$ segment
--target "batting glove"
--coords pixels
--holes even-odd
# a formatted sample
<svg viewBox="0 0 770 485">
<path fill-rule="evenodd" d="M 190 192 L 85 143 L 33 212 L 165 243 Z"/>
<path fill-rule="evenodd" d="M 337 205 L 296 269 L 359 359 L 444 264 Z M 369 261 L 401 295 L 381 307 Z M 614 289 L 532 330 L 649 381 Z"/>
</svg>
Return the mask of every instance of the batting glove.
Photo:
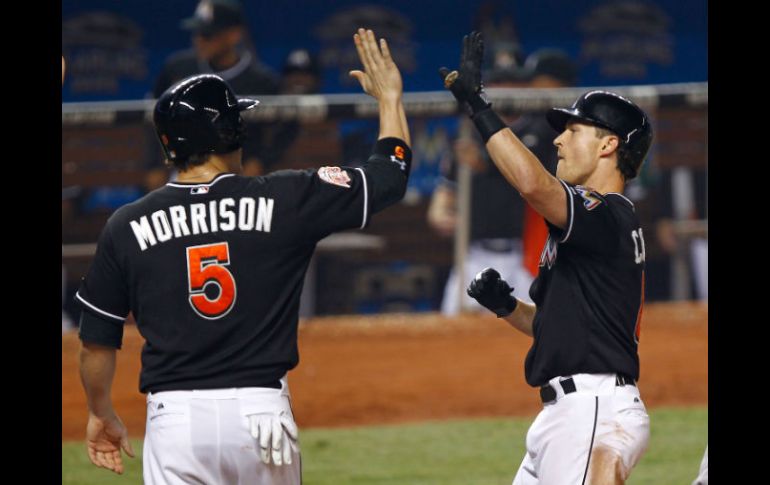
<svg viewBox="0 0 770 485">
<path fill-rule="evenodd" d="M 270 464 L 271 460 L 277 466 L 292 464 L 292 457 L 294 453 L 299 453 L 298 438 L 298 429 L 293 419 L 284 410 L 279 413 L 265 413 L 249 415 L 251 436 L 258 442 L 260 457 L 263 463 Z"/>
<path fill-rule="evenodd" d="M 475 299 L 482 305 L 493 312 L 499 317 L 504 317 L 510 315 L 515 309 L 517 305 L 517 300 L 510 294 L 514 291 L 505 280 L 501 279 L 499 272 L 491 268 L 486 268 L 477 274 L 470 284 L 467 290 L 468 295 Z"/>
<path fill-rule="evenodd" d="M 481 77 L 481 67 L 483 59 L 484 45 L 481 33 L 475 31 L 463 37 L 463 47 L 458 71 L 451 71 L 445 67 L 439 68 L 439 73 L 445 85 L 460 103 L 468 106 L 473 114 L 490 107 L 492 105 L 482 97 L 483 91 L 483 85 Z"/>
</svg>

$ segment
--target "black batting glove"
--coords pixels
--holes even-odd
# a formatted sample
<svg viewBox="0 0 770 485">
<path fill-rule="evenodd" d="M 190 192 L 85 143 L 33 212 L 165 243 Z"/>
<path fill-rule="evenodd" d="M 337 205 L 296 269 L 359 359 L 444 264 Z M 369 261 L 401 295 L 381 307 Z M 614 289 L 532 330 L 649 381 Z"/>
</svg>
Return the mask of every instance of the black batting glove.
<svg viewBox="0 0 770 485">
<path fill-rule="evenodd" d="M 517 305 L 517 300 L 510 294 L 514 291 L 495 269 L 487 268 L 477 274 L 470 284 L 467 290 L 468 295 L 475 299 L 482 305 L 493 312 L 499 317 L 504 317 L 510 315 L 515 309 Z"/>
<path fill-rule="evenodd" d="M 481 67 L 483 59 L 484 45 L 481 33 L 475 31 L 463 37 L 463 49 L 458 70 L 450 72 L 448 68 L 442 66 L 439 71 L 445 87 L 451 91 L 460 104 L 467 107 L 470 115 L 485 144 L 496 133 L 506 128 L 505 124 L 491 108 L 491 103 L 487 101 L 484 95 L 483 84 L 481 78 Z"/>
<path fill-rule="evenodd" d="M 483 60 L 484 45 L 481 33 L 475 31 L 463 37 L 463 46 L 459 68 L 454 72 L 445 67 L 439 68 L 439 74 L 444 82 L 444 86 L 450 90 L 454 96 L 462 105 L 467 106 L 472 115 L 492 105 L 483 98 L 483 84 L 481 78 L 481 67 Z"/>
</svg>

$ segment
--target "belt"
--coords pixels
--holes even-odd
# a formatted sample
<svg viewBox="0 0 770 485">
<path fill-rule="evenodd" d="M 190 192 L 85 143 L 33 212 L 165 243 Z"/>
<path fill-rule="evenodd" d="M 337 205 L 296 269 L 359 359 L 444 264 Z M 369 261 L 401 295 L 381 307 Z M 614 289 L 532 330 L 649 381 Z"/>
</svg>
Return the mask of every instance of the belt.
<svg viewBox="0 0 770 485">
<path fill-rule="evenodd" d="M 557 396 L 557 391 L 551 384 L 547 384 L 540 387 L 540 396 L 543 403 L 547 403 L 556 400 Z M 565 395 L 577 391 L 573 377 L 570 377 L 559 382 Z M 615 385 L 620 386 L 630 385 L 634 386 L 636 385 L 633 379 L 629 376 L 622 374 L 616 374 Z"/>
</svg>

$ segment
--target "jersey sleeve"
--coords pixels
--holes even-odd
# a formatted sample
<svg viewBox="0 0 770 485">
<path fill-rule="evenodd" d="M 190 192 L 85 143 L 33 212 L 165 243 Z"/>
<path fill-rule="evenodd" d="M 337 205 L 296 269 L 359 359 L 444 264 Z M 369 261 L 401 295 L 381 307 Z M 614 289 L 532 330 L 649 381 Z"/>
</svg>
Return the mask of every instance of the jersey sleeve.
<svg viewBox="0 0 770 485">
<path fill-rule="evenodd" d="M 285 171 L 275 172 L 269 176 L 276 185 L 275 190 L 291 196 L 294 200 L 293 209 L 298 227 L 311 238 L 319 240 L 335 231 L 357 228 L 364 228 L 368 224 L 370 211 L 369 188 L 364 169 L 338 166 L 326 166 L 318 169 Z"/>
<path fill-rule="evenodd" d="M 602 195 L 588 188 L 578 185 L 574 186 L 559 179 L 567 195 L 566 200 L 568 216 L 566 229 L 562 229 L 547 221 L 550 233 L 561 244 L 579 247 L 592 252 L 601 253 L 611 253 L 615 251 L 618 241 L 618 223 L 610 205 Z"/>
<path fill-rule="evenodd" d="M 401 200 L 405 194 L 411 166 L 412 152 L 405 142 L 397 138 L 387 137 L 377 141 L 371 155 L 361 167 L 328 166 L 302 171 L 289 171 L 275 172 L 267 177 L 273 185 L 272 191 L 294 199 L 292 217 L 296 219 L 304 234 L 312 239 L 319 240 L 333 232 L 356 228 L 364 229 L 368 224 L 372 215 Z"/>
<path fill-rule="evenodd" d="M 83 311 L 88 314 L 81 319 L 80 338 L 85 342 L 95 343 L 119 348 L 122 337 L 122 329 L 129 312 L 129 297 L 124 273 L 120 265 L 112 235 L 111 226 L 108 222 L 99 239 L 94 259 L 75 296 Z"/>
</svg>

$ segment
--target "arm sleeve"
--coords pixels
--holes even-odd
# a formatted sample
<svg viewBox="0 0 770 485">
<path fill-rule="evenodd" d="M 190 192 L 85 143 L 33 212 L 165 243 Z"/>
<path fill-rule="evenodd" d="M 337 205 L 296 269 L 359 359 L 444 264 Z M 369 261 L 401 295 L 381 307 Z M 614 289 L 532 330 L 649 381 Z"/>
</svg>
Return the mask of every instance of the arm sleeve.
<svg viewBox="0 0 770 485">
<path fill-rule="evenodd" d="M 90 314 L 81 318 L 80 338 L 84 341 L 120 348 L 120 343 L 122 339 L 123 325 L 129 313 L 129 299 L 123 271 L 119 264 L 111 234 L 111 226 L 109 221 L 99 239 L 95 256 L 90 268 L 76 295 L 76 300 L 81 306 L 84 313 Z"/>
<path fill-rule="evenodd" d="M 411 151 L 404 141 L 397 138 L 384 138 L 376 142 L 372 154 L 362 166 L 370 189 L 371 197 L 371 212 L 375 213 L 401 200 L 405 194 L 411 167 L 412 156 Z"/>
<path fill-rule="evenodd" d="M 603 196 L 588 188 L 580 186 L 573 186 L 559 179 L 567 195 L 566 200 L 568 216 L 566 229 L 562 229 L 546 221 L 551 235 L 561 244 L 578 247 L 592 252 L 603 253 L 610 253 L 616 250 L 618 242 L 617 232 L 618 224 L 610 206 Z"/>
</svg>

